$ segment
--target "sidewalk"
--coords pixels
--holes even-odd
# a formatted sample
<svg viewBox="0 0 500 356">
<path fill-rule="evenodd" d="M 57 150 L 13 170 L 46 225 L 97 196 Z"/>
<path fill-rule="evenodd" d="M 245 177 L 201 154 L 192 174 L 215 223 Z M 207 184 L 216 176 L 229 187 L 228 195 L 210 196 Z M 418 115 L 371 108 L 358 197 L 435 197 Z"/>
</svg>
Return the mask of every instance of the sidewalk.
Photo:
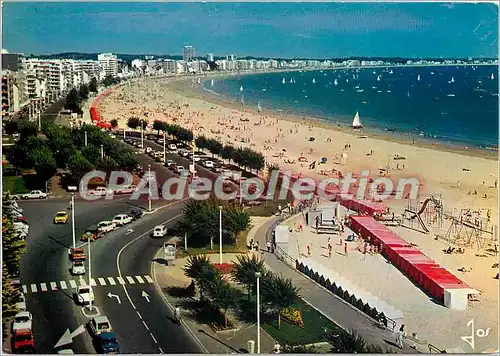
<svg viewBox="0 0 500 356">
<path fill-rule="evenodd" d="M 338 325 L 347 330 L 354 329 L 368 342 L 380 346 L 384 350 L 389 350 L 394 353 L 416 353 L 416 350 L 408 346 L 408 341 L 403 351 L 396 347 L 396 334 L 377 326 L 373 320 L 355 309 L 315 282 L 282 262 L 273 254 L 261 252 L 261 255 L 264 259 L 270 270 L 281 274 L 291 279 L 294 285 L 300 289 L 299 293 L 302 299 Z M 267 231 L 276 219 L 270 219 L 261 226 L 256 234 L 258 240 L 261 246 L 265 246 Z M 422 349 L 421 352 L 429 352 Z"/>
<path fill-rule="evenodd" d="M 255 324 L 244 324 L 240 330 L 216 332 L 209 326 L 196 321 L 194 315 L 190 315 L 188 311 L 186 311 L 183 318 L 183 324 L 197 341 L 204 347 L 206 353 L 215 354 L 224 354 L 247 353 L 247 342 L 253 339 L 256 343 L 257 335 L 257 328 Z M 188 258 L 178 259 L 174 261 L 174 265 L 165 266 L 162 262 L 162 253 L 160 249 L 154 258 L 152 266 L 153 276 L 156 286 L 163 294 L 169 306 L 173 309 L 173 305 L 181 304 L 188 299 L 182 298 L 177 298 L 172 296 L 167 293 L 168 287 L 185 287 L 190 284 L 190 279 L 184 275 L 183 267 Z M 271 353 L 274 347 L 275 341 L 261 327 L 261 353 Z M 223 263 L 230 262 L 235 259 L 236 254 L 223 254 Z M 218 263 L 219 254 L 209 255 L 209 257 Z"/>
</svg>

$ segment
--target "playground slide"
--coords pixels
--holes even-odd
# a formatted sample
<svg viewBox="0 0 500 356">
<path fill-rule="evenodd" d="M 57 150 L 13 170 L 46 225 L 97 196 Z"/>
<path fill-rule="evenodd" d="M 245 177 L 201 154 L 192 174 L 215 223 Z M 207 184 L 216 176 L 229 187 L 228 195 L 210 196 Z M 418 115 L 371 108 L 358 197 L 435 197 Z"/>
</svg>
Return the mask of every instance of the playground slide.
<svg viewBox="0 0 500 356">
<path fill-rule="evenodd" d="M 425 224 L 418 213 L 416 213 L 413 211 L 406 209 L 405 208 L 405 212 L 407 212 L 413 215 L 412 219 L 416 217 L 418 220 L 423 230 L 427 233 L 429 233 L 429 231 Z"/>
</svg>

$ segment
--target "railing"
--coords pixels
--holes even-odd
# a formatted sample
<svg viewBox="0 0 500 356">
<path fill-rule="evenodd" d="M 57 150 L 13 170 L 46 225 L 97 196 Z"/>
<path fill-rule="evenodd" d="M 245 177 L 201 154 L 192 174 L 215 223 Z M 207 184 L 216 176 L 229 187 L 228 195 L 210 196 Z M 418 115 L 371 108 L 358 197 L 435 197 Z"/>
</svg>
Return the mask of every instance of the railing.
<svg viewBox="0 0 500 356">
<path fill-rule="evenodd" d="M 296 269 L 296 259 L 295 259 L 285 252 L 280 246 L 276 246 L 274 253 L 275 253 L 276 257 L 290 267 L 294 269 Z"/>
<path fill-rule="evenodd" d="M 446 351 L 444 350 L 442 350 L 433 345 L 429 343 L 428 345 L 429 351 L 429 353 L 446 353 Z"/>
</svg>

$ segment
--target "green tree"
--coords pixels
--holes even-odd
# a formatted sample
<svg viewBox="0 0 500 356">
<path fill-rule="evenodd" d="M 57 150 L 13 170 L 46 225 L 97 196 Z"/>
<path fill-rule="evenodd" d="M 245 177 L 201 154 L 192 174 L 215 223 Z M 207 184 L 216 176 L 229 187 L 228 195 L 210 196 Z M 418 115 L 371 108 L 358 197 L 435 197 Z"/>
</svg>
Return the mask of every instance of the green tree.
<svg viewBox="0 0 500 356">
<path fill-rule="evenodd" d="M 209 295 L 210 296 L 212 305 L 222 312 L 224 319 L 224 326 L 227 327 L 228 322 L 227 313 L 228 309 L 235 306 L 238 299 L 238 295 L 235 289 L 227 282 L 219 278 L 210 284 Z"/>
<path fill-rule="evenodd" d="M 130 117 L 127 122 L 127 126 L 132 129 L 134 130 L 138 127 L 140 123 L 140 119 L 136 117 Z"/>
<path fill-rule="evenodd" d="M 81 100 L 87 100 L 89 96 L 89 88 L 86 84 L 82 84 L 79 89 L 79 96 Z"/>
<path fill-rule="evenodd" d="M 35 169 L 37 173 L 37 177 L 41 179 L 44 183 L 56 173 L 57 166 L 56 161 L 52 153 L 48 147 L 42 147 L 34 150 L 30 152 L 30 159 L 33 163 Z"/>
<path fill-rule="evenodd" d="M 15 232 L 11 218 L 5 215 L 2 219 L 2 241 L 3 259 L 3 263 L 8 271 L 10 270 L 14 270 L 19 268 L 20 260 L 26 249 L 26 242 Z"/>
<path fill-rule="evenodd" d="M 328 341 L 332 346 L 332 353 L 344 353 L 348 354 L 357 353 L 383 353 L 382 348 L 378 346 L 372 345 L 367 343 L 362 336 L 357 333 L 353 328 L 349 331 L 341 329 L 337 331 L 330 331 L 327 336 Z"/>
<path fill-rule="evenodd" d="M 281 323 L 281 315 L 284 309 L 291 307 L 299 297 L 298 290 L 293 284 L 290 278 L 287 278 L 268 271 L 262 280 L 263 284 L 262 293 L 264 301 L 270 304 L 271 308 L 277 313 L 277 319 L 278 329 L 280 329 Z"/>
<path fill-rule="evenodd" d="M 8 276 L 7 265 L 3 262 L 2 273 L 2 318 L 5 325 L 7 320 L 18 312 L 17 304 L 21 299 L 21 294 L 19 290 L 13 286 L 9 274 Z"/>
<path fill-rule="evenodd" d="M 238 255 L 234 268 L 231 274 L 233 279 L 239 283 L 247 288 L 247 294 L 250 299 L 251 292 L 256 289 L 256 278 L 255 273 L 259 272 L 263 274 L 265 273 L 265 265 L 263 260 L 252 254 L 252 258 L 247 255 Z"/>
<path fill-rule="evenodd" d="M 32 136 L 36 136 L 38 131 L 38 126 L 33 122 L 26 121 L 19 125 L 18 132 L 20 133 L 21 137 L 21 141 L 27 139 Z"/>
<path fill-rule="evenodd" d="M 68 158 L 67 167 L 71 172 L 73 177 L 76 181 L 80 181 L 83 176 L 87 173 L 94 169 L 93 165 L 89 161 L 82 153 L 81 151 L 76 151 L 73 155 Z"/>
<path fill-rule="evenodd" d="M 77 112 L 82 110 L 80 108 L 81 102 L 81 98 L 79 94 L 79 92 L 76 88 L 72 88 L 69 92 L 66 97 L 66 101 L 64 107 L 65 109 L 70 110 L 73 112 Z"/>
<path fill-rule="evenodd" d="M 18 131 L 18 125 L 17 121 L 13 120 L 9 120 L 11 121 L 7 121 L 4 125 L 4 132 L 8 135 L 10 136 L 14 134 Z"/>
<path fill-rule="evenodd" d="M 94 77 L 90 79 L 89 86 L 88 85 L 89 92 L 97 93 L 97 81 L 95 77 Z"/>
<path fill-rule="evenodd" d="M 158 135 L 160 134 L 160 131 L 166 131 L 166 129 L 165 122 L 164 122 L 160 120 L 155 120 L 153 123 L 153 129 L 156 130 Z"/>
<path fill-rule="evenodd" d="M 110 122 L 111 125 L 114 130 L 117 126 L 118 128 L 118 121 L 116 119 L 112 119 Z"/>
<path fill-rule="evenodd" d="M 207 142 L 208 149 L 212 154 L 212 156 L 220 154 L 223 148 L 223 144 L 217 140 L 213 139 L 208 139 Z"/>
<path fill-rule="evenodd" d="M 200 292 L 200 300 L 206 300 L 214 286 L 217 280 L 221 278 L 220 273 L 213 265 L 210 260 L 206 255 L 191 255 L 188 259 L 184 268 L 183 268 L 185 275 L 189 277 L 194 280 Z"/>
<path fill-rule="evenodd" d="M 220 156 L 224 159 L 230 160 L 229 161 L 230 163 L 232 159 L 235 151 L 235 149 L 234 147 L 230 145 L 225 145 L 220 152 Z"/>
<path fill-rule="evenodd" d="M 204 149 L 208 148 L 208 139 L 203 135 L 199 136 L 195 139 L 195 141 L 196 147 L 200 149 Z"/>
</svg>

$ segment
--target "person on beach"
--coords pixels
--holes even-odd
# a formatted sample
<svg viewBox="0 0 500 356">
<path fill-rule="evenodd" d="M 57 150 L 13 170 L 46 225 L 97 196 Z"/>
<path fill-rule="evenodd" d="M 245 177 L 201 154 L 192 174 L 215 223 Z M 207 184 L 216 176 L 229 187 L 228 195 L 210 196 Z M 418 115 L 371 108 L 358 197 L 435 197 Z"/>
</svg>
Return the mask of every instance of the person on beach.
<svg viewBox="0 0 500 356">
<path fill-rule="evenodd" d="M 400 328 L 397 334 L 397 343 L 399 348 L 402 349 L 403 349 L 404 345 L 403 341 L 406 336 L 406 334 L 404 330 L 404 323 Z"/>
</svg>

